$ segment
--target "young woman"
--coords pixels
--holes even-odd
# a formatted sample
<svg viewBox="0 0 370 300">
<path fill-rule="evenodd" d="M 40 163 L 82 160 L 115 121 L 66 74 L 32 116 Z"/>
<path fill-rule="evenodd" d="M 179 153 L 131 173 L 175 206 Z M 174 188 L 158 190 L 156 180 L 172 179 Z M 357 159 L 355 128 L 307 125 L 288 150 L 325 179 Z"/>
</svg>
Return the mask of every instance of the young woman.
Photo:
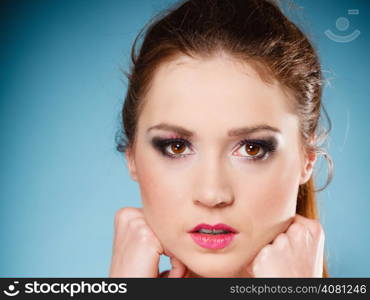
<svg viewBox="0 0 370 300">
<path fill-rule="evenodd" d="M 324 231 L 317 218 L 315 191 L 312 170 L 319 154 L 327 155 L 320 146 L 326 133 L 319 125 L 321 111 L 322 78 L 318 56 L 307 37 L 285 16 L 273 1 L 261 0 L 192 0 L 181 2 L 155 19 L 147 30 L 138 54 L 135 49 L 140 33 L 132 46 L 132 63 L 127 94 L 122 111 L 123 134 L 118 142 L 118 150 L 125 154 L 132 179 L 139 183 L 143 208 L 124 207 L 116 213 L 113 253 L 110 271 L 110 277 L 328 277 L 324 256 Z M 161 253 L 171 258 L 172 269 L 159 274 L 158 265 Z"/>
</svg>

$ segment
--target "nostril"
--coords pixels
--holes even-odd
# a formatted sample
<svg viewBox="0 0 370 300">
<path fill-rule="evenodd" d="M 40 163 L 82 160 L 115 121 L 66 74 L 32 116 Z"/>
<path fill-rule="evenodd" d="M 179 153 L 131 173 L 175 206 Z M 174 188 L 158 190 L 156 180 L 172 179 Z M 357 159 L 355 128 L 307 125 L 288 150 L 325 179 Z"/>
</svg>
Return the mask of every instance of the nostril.
<svg viewBox="0 0 370 300">
<path fill-rule="evenodd" d="M 209 200 L 205 199 L 200 200 L 199 199 L 192 201 L 197 205 L 203 205 L 209 207 L 215 207 L 220 208 L 226 206 L 227 206 L 233 203 L 233 200 L 227 201 L 229 200 L 225 200 L 207 199 Z"/>
<path fill-rule="evenodd" d="M 222 207 L 226 205 L 226 202 L 222 201 L 218 203 L 214 206 L 218 207 Z"/>
</svg>

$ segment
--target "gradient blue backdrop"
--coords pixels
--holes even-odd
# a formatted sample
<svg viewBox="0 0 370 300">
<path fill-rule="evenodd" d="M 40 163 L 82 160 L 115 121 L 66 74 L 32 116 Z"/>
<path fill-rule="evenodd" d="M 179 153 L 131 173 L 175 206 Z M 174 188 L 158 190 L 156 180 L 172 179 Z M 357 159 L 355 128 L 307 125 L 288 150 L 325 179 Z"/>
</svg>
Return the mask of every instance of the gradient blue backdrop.
<svg viewBox="0 0 370 300">
<path fill-rule="evenodd" d="M 115 151 L 114 135 L 118 126 L 119 114 L 126 88 L 126 80 L 118 68 L 128 69 L 130 47 L 137 33 L 150 17 L 174 1 L 35 1 L 7 0 L 0 5 L 0 157 L 1 161 L 0 218 L 0 277 L 107 277 L 111 256 L 114 212 L 122 206 L 141 206 L 138 184 L 130 179 L 123 156 Z M 329 270 L 332 276 L 351 277 L 370 275 L 370 217 L 369 186 L 370 182 L 369 97 L 370 1 L 301 1 L 297 16 L 304 21 L 306 30 L 319 50 L 325 75 L 331 83 L 325 87 L 324 101 L 333 123 L 329 149 L 335 163 L 335 174 L 332 184 L 319 195 L 322 222 L 325 228 Z M 343 35 L 357 29 L 362 32 L 357 39 L 348 43 L 337 43 L 323 35 L 326 28 Z M 343 33 L 336 28 L 337 17 L 348 17 L 350 27 Z M 163 256 L 159 270 L 169 269 L 169 258 Z M 348 9 L 359 9 L 359 15 L 348 15 Z M 325 164 L 323 168 L 318 178 L 325 179 Z"/>
</svg>

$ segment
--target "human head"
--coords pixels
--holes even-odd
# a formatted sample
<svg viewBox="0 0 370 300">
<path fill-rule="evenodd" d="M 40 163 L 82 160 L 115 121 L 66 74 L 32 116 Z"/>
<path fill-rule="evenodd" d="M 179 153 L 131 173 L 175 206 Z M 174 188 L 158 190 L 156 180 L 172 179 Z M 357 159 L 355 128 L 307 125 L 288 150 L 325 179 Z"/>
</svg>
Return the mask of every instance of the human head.
<svg viewBox="0 0 370 300">
<path fill-rule="evenodd" d="M 275 235 L 285 229 L 290 217 L 296 212 L 313 219 L 317 217 L 312 170 L 318 153 L 323 153 L 319 145 L 322 141 L 319 129 L 319 121 L 321 110 L 322 77 L 319 60 L 313 47 L 302 31 L 284 16 L 278 6 L 273 1 L 251 0 L 193 0 L 179 3 L 158 18 L 149 26 L 138 54 L 134 50 L 140 34 L 133 45 L 131 71 L 128 75 L 129 85 L 122 113 L 122 122 L 125 137 L 118 142 L 118 150 L 126 153 L 132 177 L 139 182 L 146 216 L 153 230 L 171 252 L 200 275 L 210 277 L 221 269 L 228 276 L 237 268 L 237 257 L 247 263 L 257 251 Z M 293 149 L 291 154 L 285 153 L 270 171 L 259 173 L 257 164 L 248 169 L 258 177 L 252 182 L 252 174 L 238 170 L 240 179 L 255 183 L 242 189 L 235 178 L 232 169 L 219 154 L 229 153 L 220 145 L 231 145 L 231 142 L 214 144 L 214 151 L 206 144 L 225 134 L 221 128 L 228 129 L 243 122 L 247 125 L 275 120 L 282 127 L 286 126 L 283 141 Z M 232 253 L 217 254 L 192 251 L 192 246 L 186 244 L 186 232 L 177 240 L 181 230 L 188 229 L 189 220 L 199 221 L 227 218 L 230 224 L 235 216 L 235 225 L 239 225 L 244 214 L 246 219 L 242 244 L 246 250 L 243 258 L 240 249 Z M 165 162 L 149 143 L 146 133 L 149 126 L 168 120 L 177 125 L 184 125 L 189 118 L 188 126 L 198 133 L 203 133 L 197 142 L 198 150 L 193 157 L 176 162 Z M 227 81 L 230 90 L 235 90 L 234 99 L 229 92 L 229 102 L 218 96 L 223 93 L 222 80 Z M 193 87 L 195 93 L 203 93 L 204 102 L 198 97 L 191 97 L 185 90 Z M 259 100 L 254 103 L 250 98 L 244 102 L 236 101 L 249 92 Z M 180 175 L 180 180 L 186 179 L 186 185 L 174 184 L 173 178 Z M 213 86 L 196 84 L 200 75 Z M 220 262 L 213 270 L 210 263 L 216 256 Z M 222 207 L 213 204 L 217 197 L 224 200 Z M 217 134 L 214 139 L 206 139 L 206 133 Z M 212 175 L 202 174 L 204 170 L 216 170 Z M 216 97 L 217 105 L 213 106 L 210 94 Z M 203 116 L 195 114 L 195 110 L 203 111 Z M 290 173 L 281 171 L 290 166 Z M 172 178 L 166 179 L 166 169 Z M 253 197 L 247 204 L 248 193 Z M 278 198 L 274 207 L 273 196 Z M 261 191 L 262 185 L 266 186 L 266 191 Z M 212 111 L 217 118 L 211 118 Z M 176 212 L 176 208 L 186 212 Z M 179 95 L 181 88 L 185 91 Z M 222 170 L 223 176 L 217 173 Z"/>
</svg>

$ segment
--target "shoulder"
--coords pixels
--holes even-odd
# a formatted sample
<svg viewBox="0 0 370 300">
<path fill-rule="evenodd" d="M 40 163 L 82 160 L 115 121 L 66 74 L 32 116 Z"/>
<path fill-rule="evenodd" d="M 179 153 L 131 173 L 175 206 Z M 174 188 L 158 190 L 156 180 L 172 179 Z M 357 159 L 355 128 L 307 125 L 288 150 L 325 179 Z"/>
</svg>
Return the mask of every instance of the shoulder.
<svg viewBox="0 0 370 300">
<path fill-rule="evenodd" d="M 159 274 L 159 278 L 167 278 L 169 273 L 169 270 L 165 270 L 167 271 L 164 271 Z"/>
</svg>

